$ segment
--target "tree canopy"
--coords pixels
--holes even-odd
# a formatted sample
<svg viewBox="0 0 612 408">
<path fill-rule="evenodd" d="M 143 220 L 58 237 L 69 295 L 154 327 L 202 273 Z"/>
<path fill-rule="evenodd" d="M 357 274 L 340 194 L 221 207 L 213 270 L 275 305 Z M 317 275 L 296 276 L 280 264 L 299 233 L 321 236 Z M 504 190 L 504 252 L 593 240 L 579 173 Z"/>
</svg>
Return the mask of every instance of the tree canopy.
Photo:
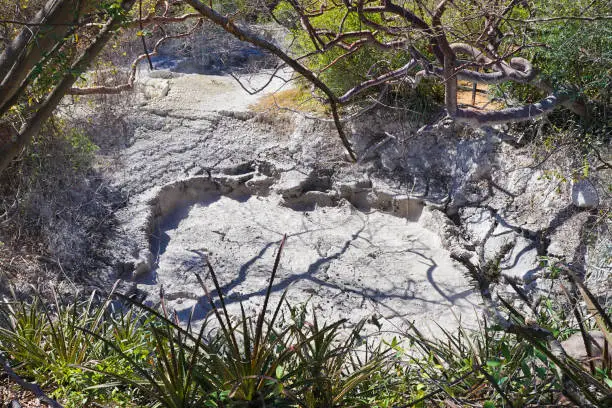
<svg viewBox="0 0 612 408">
<path fill-rule="evenodd" d="M 187 0 L 112 0 L 100 1 L 60 0 L 23 0 L 12 6 L 3 5 L 0 20 L 2 39 L 0 64 L 0 172 L 24 148 L 66 94 L 118 93 L 132 89 L 136 76 L 136 65 L 150 57 L 167 39 L 187 36 L 207 20 L 243 41 L 248 41 L 280 58 L 279 68 L 287 65 L 314 87 L 314 93 L 327 103 L 343 143 L 354 158 L 349 141 L 343 130 L 339 106 L 351 104 L 368 94 L 401 83 L 415 87 L 425 78 L 430 78 L 444 87 L 444 112 L 455 122 L 477 127 L 532 119 L 547 113 L 561 105 L 588 121 L 594 114 L 605 117 L 610 98 L 611 45 L 609 41 L 612 17 L 606 1 L 478 0 L 279 0 L 266 3 Z M 144 52 L 135 59 L 126 83 L 118 85 L 99 84 L 78 89 L 75 84 L 114 35 L 129 28 L 141 38 Z M 459 81 L 495 86 L 523 103 L 484 109 L 458 102 Z M 250 29 L 249 22 L 254 20 L 283 25 L 291 33 L 283 45 L 276 43 Z M 157 30 L 156 44 L 147 44 L 144 32 Z M 183 25 L 181 30 L 167 30 L 173 24 Z M 194 25 L 182 28 L 191 19 Z"/>
</svg>

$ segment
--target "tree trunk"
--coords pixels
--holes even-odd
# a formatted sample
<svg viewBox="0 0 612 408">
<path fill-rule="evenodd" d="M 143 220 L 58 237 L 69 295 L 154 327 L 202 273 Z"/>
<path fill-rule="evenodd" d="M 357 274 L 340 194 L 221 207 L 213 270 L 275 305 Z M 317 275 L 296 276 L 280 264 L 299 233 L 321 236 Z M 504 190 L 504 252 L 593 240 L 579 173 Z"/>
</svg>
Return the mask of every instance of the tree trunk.
<svg viewBox="0 0 612 408">
<path fill-rule="evenodd" d="M 0 56 L 0 115 L 6 112 L 9 107 L 7 102 L 12 100 L 15 95 L 22 87 L 22 83 L 28 76 L 33 68 L 67 36 L 77 22 L 84 14 L 93 10 L 96 2 L 92 1 L 68 0 L 49 0 L 45 5 L 42 10 L 38 12 L 32 22 L 37 25 L 23 27 L 20 33 Z"/>
<path fill-rule="evenodd" d="M 15 139 L 7 143 L 0 147 L 0 173 L 2 173 L 10 163 L 22 150 L 30 141 L 34 135 L 38 133 L 44 123 L 51 115 L 63 97 L 70 89 L 79 78 L 72 73 L 85 70 L 89 66 L 111 38 L 114 33 L 115 29 L 119 27 L 120 21 L 117 17 L 109 19 L 93 41 L 78 58 L 71 67 L 70 72 L 66 72 L 62 79 L 45 99 L 36 112 L 21 129 Z M 136 0 L 123 0 L 122 5 L 123 9 L 127 11 L 133 6 Z"/>
</svg>

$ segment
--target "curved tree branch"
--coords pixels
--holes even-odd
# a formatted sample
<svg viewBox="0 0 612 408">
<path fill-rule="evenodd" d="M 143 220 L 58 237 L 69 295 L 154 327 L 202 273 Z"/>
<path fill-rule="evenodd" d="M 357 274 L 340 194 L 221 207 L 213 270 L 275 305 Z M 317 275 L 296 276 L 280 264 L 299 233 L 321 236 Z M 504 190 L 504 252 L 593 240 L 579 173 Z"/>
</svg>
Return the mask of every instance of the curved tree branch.
<svg viewBox="0 0 612 408">
<path fill-rule="evenodd" d="M 458 108 L 453 118 L 456 122 L 466 124 L 474 127 L 489 126 L 489 125 L 521 121 L 533 119 L 551 111 L 562 102 L 563 98 L 553 94 L 536 103 L 526 105 L 518 107 L 514 107 L 498 110 L 491 111 L 479 110 L 471 108 Z"/>
<path fill-rule="evenodd" d="M 352 88 L 343 95 L 338 98 L 340 103 L 346 103 L 369 88 L 399 78 L 405 77 L 408 72 L 409 71 L 416 66 L 417 62 L 414 58 L 408 63 L 400 68 L 364 82 Z"/>
<path fill-rule="evenodd" d="M 252 44 L 268 51 L 275 55 L 301 75 L 327 96 L 336 128 L 343 144 L 352 160 L 356 161 L 356 156 L 349 141 L 343 129 L 338 110 L 338 98 L 328 86 L 323 82 L 310 70 L 288 55 L 277 46 L 271 42 L 252 32 L 248 29 L 237 24 L 230 18 L 219 13 L 199 0 L 185 0 L 186 3 L 190 5 L 208 19 L 242 41 L 246 41 Z"/>
</svg>

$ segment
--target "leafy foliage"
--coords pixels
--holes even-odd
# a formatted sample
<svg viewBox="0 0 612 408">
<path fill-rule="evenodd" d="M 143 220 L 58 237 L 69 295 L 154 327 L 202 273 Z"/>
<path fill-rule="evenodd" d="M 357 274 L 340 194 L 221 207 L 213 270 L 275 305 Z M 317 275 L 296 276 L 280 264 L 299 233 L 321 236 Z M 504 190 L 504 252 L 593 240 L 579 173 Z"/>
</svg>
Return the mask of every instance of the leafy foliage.
<svg viewBox="0 0 612 408">
<path fill-rule="evenodd" d="M 415 326 L 384 341 L 362 336 L 364 321 L 347 331 L 344 320 L 322 325 L 314 312 L 308 315 L 306 305 L 300 308 L 291 307 L 281 298 L 271 311 L 271 319 L 265 318 L 270 292 L 265 297 L 263 307 L 255 317 L 248 316 L 242 308 L 238 318 L 229 315 L 214 269 L 209 265 L 217 299 L 208 294 L 211 313 L 197 328 L 190 318 L 185 325 L 180 325 L 172 312 L 167 310 L 162 292 L 160 311 L 116 293 L 127 307 L 117 311 L 111 296 L 101 301 L 93 293 L 87 300 L 62 303 L 53 291 L 51 303 L 38 296 L 30 302 L 6 301 L 0 305 L 0 351 L 8 355 L 20 374 L 55 390 L 54 395 L 64 400 L 67 406 L 80 406 L 92 401 L 109 401 L 118 406 L 148 405 L 172 408 L 203 407 L 242 407 L 284 406 L 311 408 L 348 406 L 359 407 L 436 406 L 468 402 L 485 406 L 537 406 L 558 404 L 568 380 L 573 381 L 592 402 L 605 404 L 612 387 L 609 349 L 604 350 L 604 359 L 592 370 L 570 359 L 562 361 L 540 338 L 510 334 L 484 320 L 475 332 L 464 329 L 452 333 L 440 328 L 441 335 L 434 339 L 426 337 Z M 554 328 L 572 327 L 568 317 L 555 311 L 554 298 L 541 309 L 538 321 L 541 326 L 551 328 L 557 337 L 565 337 L 568 333 Z M 600 330 L 610 337 L 610 316 L 598 306 L 589 291 L 580 285 L 581 293 Z M 525 324 L 525 317 L 502 299 L 508 313 L 518 324 Z M 279 250 L 270 281 L 271 286 L 281 257 Z M 204 281 L 199 280 L 207 293 Z"/>
<path fill-rule="evenodd" d="M 332 48 L 326 52 L 316 53 L 316 48 L 308 34 L 299 24 L 298 18 L 288 1 L 281 1 L 274 11 L 280 21 L 292 28 L 292 32 L 296 39 L 297 52 L 314 54 L 306 60 L 310 69 L 319 74 L 320 78 L 339 96 L 360 82 L 383 72 L 391 67 L 398 67 L 406 63 L 411 59 L 409 54 L 401 52 L 390 54 L 384 53 L 372 46 L 362 48 L 352 53 L 348 53 L 340 48 Z M 311 19 L 314 29 L 335 29 L 344 16 L 345 10 L 341 7 L 335 7 Z M 346 32 L 361 30 L 362 25 L 356 12 L 348 12 L 343 26 Z M 323 5 L 322 1 L 320 4 L 309 4 L 310 7 L 316 8 Z M 384 35 L 378 35 L 379 39 L 383 39 Z"/>
</svg>

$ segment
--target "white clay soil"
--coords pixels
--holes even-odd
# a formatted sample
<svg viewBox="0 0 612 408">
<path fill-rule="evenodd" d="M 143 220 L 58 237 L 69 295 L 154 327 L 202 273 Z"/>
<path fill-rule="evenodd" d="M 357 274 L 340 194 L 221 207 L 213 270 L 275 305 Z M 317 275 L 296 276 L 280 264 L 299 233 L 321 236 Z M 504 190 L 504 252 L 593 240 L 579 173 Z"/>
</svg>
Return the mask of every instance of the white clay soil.
<svg viewBox="0 0 612 408">
<path fill-rule="evenodd" d="M 296 210 L 282 205 L 277 195 L 266 197 L 246 196 L 237 199 L 214 195 L 210 200 L 174 211 L 162 221 L 152 248 L 158 255 L 158 266 L 151 275 L 140 280 L 138 287 L 151 295 L 149 299 L 155 299 L 162 284 L 170 308 L 175 309 L 181 320 L 186 321 L 195 305 L 195 320 L 201 319 L 210 309 L 204 291 L 197 282 L 196 272 L 206 279 L 208 290 L 213 291 L 213 285 L 205 265 L 205 258 L 209 259 L 217 275 L 231 313 L 238 314 L 241 301 L 247 311 L 259 310 L 272 272 L 274 260 L 284 233 L 288 235 L 272 290 L 272 308 L 286 289 L 288 302 L 294 308 L 308 303 L 309 310 L 315 310 L 319 319 L 331 322 L 345 317 L 351 323 L 372 318 L 389 330 L 405 328 L 409 321 L 438 332 L 437 325 L 447 328 L 457 326 L 457 316 L 462 315 L 464 320 L 474 321 L 479 299 L 459 269 L 454 266 L 446 250 L 442 249 L 438 236 L 414 222 L 375 210 L 366 213 L 358 210 L 344 200 L 336 207 L 316 207 L 307 211 Z"/>
</svg>

